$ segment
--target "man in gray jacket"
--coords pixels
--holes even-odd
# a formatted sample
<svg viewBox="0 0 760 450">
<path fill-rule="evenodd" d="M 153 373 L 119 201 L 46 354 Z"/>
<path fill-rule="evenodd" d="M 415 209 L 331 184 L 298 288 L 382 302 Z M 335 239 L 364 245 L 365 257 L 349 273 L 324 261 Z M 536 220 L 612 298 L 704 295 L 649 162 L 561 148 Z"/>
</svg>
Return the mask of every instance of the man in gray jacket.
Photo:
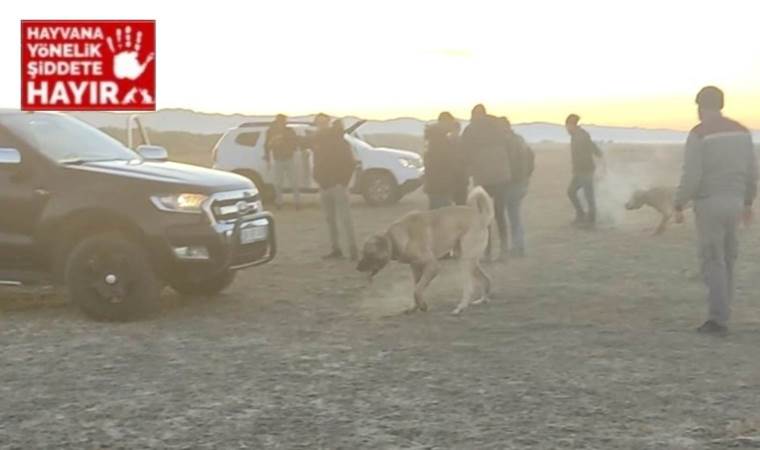
<svg viewBox="0 0 760 450">
<path fill-rule="evenodd" d="M 693 201 L 699 246 L 699 254 L 704 280 L 707 286 L 708 320 L 697 330 L 701 333 L 726 335 L 731 303 L 734 296 L 734 266 L 738 255 L 737 228 L 742 211 L 745 224 L 749 224 L 752 217 L 752 205 L 757 193 L 758 167 L 750 132 L 739 123 L 725 117 L 721 113 L 724 103 L 723 93 L 717 87 L 709 86 L 701 89 L 696 98 L 701 123 L 692 129 L 687 139 L 682 176 L 675 200 L 676 222 L 684 222 L 683 210 L 688 201 Z"/>
</svg>

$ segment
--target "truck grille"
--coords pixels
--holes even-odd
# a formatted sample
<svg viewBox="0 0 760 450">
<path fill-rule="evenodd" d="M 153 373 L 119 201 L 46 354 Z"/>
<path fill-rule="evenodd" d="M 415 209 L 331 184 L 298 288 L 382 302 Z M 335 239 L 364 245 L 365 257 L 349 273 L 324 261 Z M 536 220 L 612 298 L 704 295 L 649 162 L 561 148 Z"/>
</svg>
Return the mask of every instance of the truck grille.
<svg viewBox="0 0 760 450">
<path fill-rule="evenodd" d="M 242 205 L 246 210 L 243 216 L 254 214 L 261 211 L 261 207 L 260 194 L 253 191 L 237 191 L 227 193 L 215 194 L 210 205 L 210 211 L 215 221 L 222 223 L 234 221 L 240 216 L 240 210 Z"/>
</svg>

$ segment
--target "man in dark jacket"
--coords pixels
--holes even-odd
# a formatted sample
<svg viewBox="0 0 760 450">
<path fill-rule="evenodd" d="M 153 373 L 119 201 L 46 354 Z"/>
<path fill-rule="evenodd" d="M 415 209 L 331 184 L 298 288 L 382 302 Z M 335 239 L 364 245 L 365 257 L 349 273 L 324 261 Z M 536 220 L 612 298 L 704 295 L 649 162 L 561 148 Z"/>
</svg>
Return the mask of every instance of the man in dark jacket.
<svg viewBox="0 0 760 450">
<path fill-rule="evenodd" d="M 509 136 L 508 154 L 511 170 L 511 180 L 507 183 L 506 196 L 506 208 L 511 234 L 511 256 L 525 257 L 525 236 L 521 214 L 521 207 L 523 200 L 527 193 L 530 178 L 533 174 L 535 163 L 535 156 L 533 151 L 519 134 L 515 133 L 508 119 L 505 116 L 502 120 Z"/>
<path fill-rule="evenodd" d="M 508 250 L 508 238 L 507 223 L 505 213 L 507 184 L 511 177 L 511 172 L 507 150 L 509 139 L 507 132 L 501 121 L 495 117 L 487 114 L 485 107 L 480 104 L 474 107 L 471 114 L 471 122 L 465 129 L 462 136 L 462 144 L 469 175 L 473 177 L 474 184 L 482 186 L 491 197 L 494 203 L 495 218 L 500 239 L 501 257 L 507 256 Z M 490 244 L 488 251 L 489 257 L 491 252 Z"/>
<path fill-rule="evenodd" d="M 328 259 L 343 258 L 339 240 L 338 221 L 342 224 L 347 239 L 351 259 L 355 261 L 358 257 L 358 249 L 350 209 L 348 189 L 356 164 L 350 143 L 346 141 L 344 128 L 339 120 L 335 120 L 331 127 L 329 116 L 320 113 L 316 117 L 314 123 L 317 129 L 314 135 L 310 140 L 310 146 L 313 153 L 313 173 L 314 179 L 320 187 L 322 207 L 326 217 L 331 245 L 331 252 L 324 257 Z"/>
<path fill-rule="evenodd" d="M 278 209 L 282 206 L 285 179 L 286 177 L 293 193 L 296 209 L 300 208 L 300 182 L 295 158 L 295 154 L 299 149 L 298 137 L 292 129 L 287 126 L 287 117 L 282 114 L 278 114 L 267 131 L 265 143 L 265 159 L 268 168 L 273 169 L 274 174 L 275 204 Z"/>
<path fill-rule="evenodd" d="M 567 193 L 576 212 L 575 224 L 581 226 L 588 226 L 593 227 L 596 221 L 596 202 L 594 189 L 595 157 L 602 158 L 602 153 L 586 131 L 578 125 L 580 118 L 577 114 L 570 114 L 565 121 L 566 128 L 571 137 L 572 179 L 568 188 Z M 588 211 L 584 211 L 577 193 L 583 189 Z"/>
<path fill-rule="evenodd" d="M 467 188 L 467 177 L 464 165 L 464 159 L 459 146 L 459 136 L 460 126 L 458 121 L 448 112 L 444 112 L 439 115 L 437 123 L 428 126 L 425 131 L 427 149 L 424 155 L 425 169 L 425 184 L 424 189 L 428 196 L 430 210 L 455 204 L 460 205 L 466 204 Z"/>
<path fill-rule="evenodd" d="M 701 89 L 696 98 L 700 122 L 690 133 L 687 140 L 681 181 L 675 197 L 676 222 L 683 222 L 683 209 L 688 202 L 693 202 L 694 206 L 699 252 L 703 276 L 708 289 L 708 317 L 706 322 L 697 329 L 701 333 L 724 335 L 727 331 L 727 324 L 730 314 L 730 306 L 734 296 L 734 268 L 738 255 L 737 226 L 743 210 L 744 223 L 749 224 L 752 217 L 752 205 L 757 194 L 758 168 L 751 133 L 742 125 L 723 116 L 724 96 L 722 91 L 712 85 Z"/>
</svg>

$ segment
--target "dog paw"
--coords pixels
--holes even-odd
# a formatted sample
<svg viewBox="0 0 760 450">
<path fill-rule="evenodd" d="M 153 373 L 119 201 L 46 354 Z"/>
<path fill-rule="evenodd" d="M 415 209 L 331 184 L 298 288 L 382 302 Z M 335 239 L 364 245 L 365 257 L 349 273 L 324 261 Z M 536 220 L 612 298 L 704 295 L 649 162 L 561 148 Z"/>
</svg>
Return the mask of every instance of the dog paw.
<svg viewBox="0 0 760 450">
<path fill-rule="evenodd" d="M 411 314 L 415 313 L 418 309 L 416 306 L 404 310 L 404 314 L 408 315 Z"/>
<path fill-rule="evenodd" d="M 490 298 L 486 296 L 484 296 L 472 302 L 473 305 L 486 304 L 490 302 Z"/>
<path fill-rule="evenodd" d="M 455 308 L 452 312 L 451 314 L 455 316 L 457 316 L 461 314 L 462 310 L 462 308 Z"/>
</svg>

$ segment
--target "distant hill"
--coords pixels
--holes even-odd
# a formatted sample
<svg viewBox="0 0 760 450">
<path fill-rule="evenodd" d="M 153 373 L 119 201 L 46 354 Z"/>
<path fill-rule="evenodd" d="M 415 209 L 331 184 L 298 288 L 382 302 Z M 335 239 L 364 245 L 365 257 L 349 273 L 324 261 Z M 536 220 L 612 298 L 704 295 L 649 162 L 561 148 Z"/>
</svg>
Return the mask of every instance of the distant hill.
<svg viewBox="0 0 760 450">
<path fill-rule="evenodd" d="M 208 135 L 221 133 L 244 122 L 255 121 L 271 121 L 273 116 L 253 116 L 237 114 L 226 115 L 222 114 L 201 113 L 185 109 L 164 109 L 156 112 L 141 114 L 143 124 L 150 129 L 161 132 L 185 132 Z M 596 141 L 624 143 L 684 143 L 687 135 L 685 131 L 628 127 L 617 127 L 586 125 L 585 127 Z M 426 122 L 415 118 L 399 118 L 390 120 L 379 121 L 373 120 L 367 122 L 359 130 L 360 135 L 409 135 L 417 137 L 422 136 Z M 518 124 L 514 126 L 518 133 L 522 134 L 526 140 L 533 143 L 544 142 L 568 142 L 569 139 L 563 125 L 537 122 Z M 100 128 L 125 128 L 127 114 L 121 113 L 94 112 L 75 112 L 74 115 Z M 293 120 L 311 121 L 313 116 L 292 117 Z M 356 121 L 357 117 L 344 117 L 347 126 Z M 756 140 L 760 141 L 760 132 L 755 132 Z"/>
</svg>

